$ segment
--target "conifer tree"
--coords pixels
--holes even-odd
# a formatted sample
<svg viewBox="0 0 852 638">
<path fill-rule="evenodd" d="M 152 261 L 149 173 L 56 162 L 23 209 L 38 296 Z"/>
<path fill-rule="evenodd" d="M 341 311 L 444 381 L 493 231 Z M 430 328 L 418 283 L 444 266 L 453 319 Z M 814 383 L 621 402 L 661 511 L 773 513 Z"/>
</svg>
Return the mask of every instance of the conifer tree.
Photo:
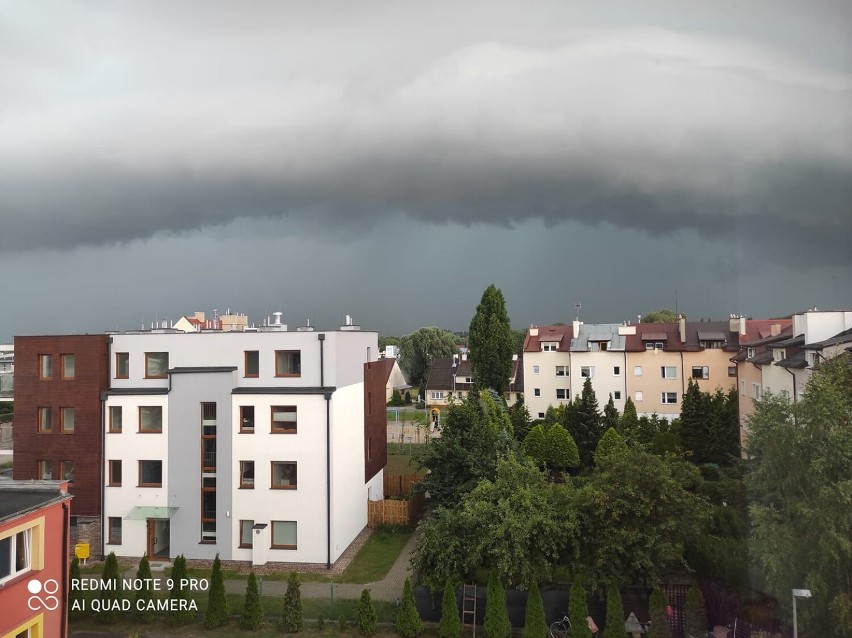
<svg viewBox="0 0 852 638">
<path fill-rule="evenodd" d="M 685 604 L 684 631 L 685 638 L 703 638 L 706 634 L 708 626 L 708 622 L 703 594 L 697 584 L 693 584 L 687 594 Z"/>
<path fill-rule="evenodd" d="M 505 591 L 496 570 L 492 570 L 489 577 L 486 595 L 486 608 L 484 622 L 484 631 L 486 638 L 509 638 L 511 631 L 511 625 L 508 616 L 508 611 L 506 603 Z"/>
<path fill-rule="evenodd" d="M 569 617 L 571 624 L 571 638 L 592 638 L 586 619 L 589 614 L 586 596 L 586 590 L 579 581 L 575 581 L 572 585 L 569 596 Z"/>
<path fill-rule="evenodd" d="M 251 630 L 257 630 L 261 625 L 263 618 L 263 610 L 260 598 L 258 584 L 254 571 L 252 571 L 249 576 L 247 583 L 244 604 L 240 623 L 243 628 Z"/>
<path fill-rule="evenodd" d="M 637 440 L 638 426 L 638 417 L 635 405 L 631 398 L 627 396 L 624 411 L 621 416 L 619 431 L 626 440 L 630 442 Z"/>
<path fill-rule="evenodd" d="M 528 456 L 540 467 L 545 467 L 547 459 L 546 452 L 545 431 L 542 425 L 538 424 L 530 430 L 523 442 L 522 447 L 524 453 Z"/>
<path fill-rule="evenodd" d="M 76 620 L 83 618 L 87 614 L 88 608 L 84 606 L 86 602 L 83 594 L 78 587 L 70 585 L 68 595 L 69 615 L 71 619 Z M 79 583 L 81 578 L 81 572 L 78 558 L 75 555 L 71 562 L 69 576 L 71 583 Z"/>
<path fill-rule="evenodd" d="M 410 581 L 406 579 L 402 598 L 397 615 L 396 624 L 396 629 L 402 638 L 412 638 L 420 634 L 422 630 L 422 623 L 415 602 L 413 592 Z"/>
<path fill-rule="evenodd" d="M 172 587 L 169 591 L 169 598 L 175 601 L 174 611 L 170 611 L 167 616 L 167 623 L 174 626 L 184 625 L 192 621 L 195 613 L 179 601 L 184 600 L 189 601 L 189 593 L 186 583 L 188 575 L 185 556 L 179 555 L 174 559 L 172 570 L 170 577 L 173 583 Z"/>
<path fill-rule="evenodd" d="M 438 634 L 440 638 L 461 638 L 462 630 L 456 596 L 456 591 L 452 579 L 448 579 L 445 585 L 442 602 L 442 613 L 438 629 Z"/>
<path fill-rule="evenodd" d="M 356 623 L 363 636 L 371 636 L 377 631 L 377 618 L 376 611 L 370 596 L 370 591 L 366 588 L 362 590 L 356 612 Z"/>
<path fill-rule="evenodd" d="M 151 587 L 150 583 L 152 578 L 150 564 L 146 556 L 143 556 L 140 561 L 138 569 L 136 573 L 137 582 L 141 583 L 140 587 L 136 592 L 136 600 L 134 608 L 134 614 L 137 620 L 144 623 L 149 623 L 154 619 L 155 611 L 148 606 L 152 598 Z"/>
<path fill-rule="evenodd" d="M 593 463 L 593 455 L 598 442 L 602 434 L 602 418 L 598 407 L 598 403 L 591 383 L 591 379 L 587 377 L 584 382 L 583 389 L 579 400 L 575 402 L 576 423 L 573 431 L 570 431 L 579 451 L 581 464 L 586 468 L 590 468 Z"/>
<path fill-rule="evenodd" d="M 204 626 L 208 628 L 214 628 L 223 626 L 227 623 L 230 615 L 228 604 L 225 594 L 224 581 L 219 554 L 217 553 L 213 563 L 210 581 L 210 588 L 208 594 L 208 604 L 204 618 Z"/>
<path fill-rule="evenodd" d="M 303 626 L 303 610 L 300 592 L 300 581 L 299 576 L 295 571 L 291 571 L 288 578 L 288 584 L 285 594 L 282 612 L 279 622 L 279 629 L 289 633 L 295 633 L 301 630 Z"/>
<path fill-rule="evenodd" d="M 107 587 L 102 587 L 98 593 L 100 598 L 103 603 L 103 610 L 99 612 L 96 616 L 101 623 L 106 624 L 115 624 L 119 619 L 121 613 L 119 605 L 122 598 L 120 587 L 120 573 L 117 558 L 114 552 L 110 552 L 105 561 L 101 577 L 103 583 L 112 583 Z"/>
<path fill-rule="evenodd" d="M 508 389 L 509 380 L 512 374 L 513 335 L 502 292 L 492 283 L 484 292 L 475 314 L 470 324 L 468 342 L 470 349 L 470 360 L 475 383 L 481 388 L 492 389 L 501 395 Z"/>
<path fill-rule="evenodd" d="M 624 623 L 625 617 L 620 592 L 618 586 L 612 585 L 607 587 L 607 600 L 606 623 L 602 638 L 625 638 L 625 633 Z"/>
<path fill-rule="evenodd" d="M 557 472 L 563 472 L 580 464 L 579 452 L 576 443 L 566 429 L 557 424 L 550 428 L 545 435 L 545 453 L 548 467 Z"/>
<path fill-rule="evenodd" d="M 670 629 L 668 623 L 667 611 L 668 603 L 666 596 L 659 588 L 655 588 L 652 593 L 649 600 L 649 610 L 651 625 L 648 634 L 648 638 L 670 638 Z"/>
<path fill-rule="evenodd" d="M 614 428 L 608 428 L 599 441 L 595 453 L 595 457 L 596 463 L 601 456 L 617 453 L 626 453 L 627 446 L 623 439 Z"/>
<path fill-rule="evenodd" d="M 614 402 L 612 393 L 610 393 L 608 401 L 604 408 L 603 425 L 604 429 L 612 428 L 617 431 L 619 429 L 620 421 L 620 416 Z"/>
<path fill-rule="evenodd" d="M 529 588 L 526 607 L 525 622 L 523 633 L 523 638 L 546 638 L 548 633 L 548 628 L 546 622 L 543 603 L 537 583 L 534 579 Z"/>
</svg>

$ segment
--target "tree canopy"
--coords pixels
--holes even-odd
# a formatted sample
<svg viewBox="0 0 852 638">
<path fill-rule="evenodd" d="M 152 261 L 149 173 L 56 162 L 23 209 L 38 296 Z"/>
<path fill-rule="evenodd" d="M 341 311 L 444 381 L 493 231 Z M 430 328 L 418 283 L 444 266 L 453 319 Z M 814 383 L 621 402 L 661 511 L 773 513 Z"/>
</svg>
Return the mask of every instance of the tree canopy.
<svg viewBox="0 0 852 638">
<path fill-rule="evenodd" d="M 661 309 L 659 310 L 650 312 L 641 318 L 642 323 L 670 323 L 677 322 L 679 318 L 677 313 L 670 309 Z M 680 313 L 680 316 L 686 318 L 686 314 Z"/>
<path fill-rule="evenodd" d="M 512 358 L 515 342 L 502 291 L 492 284 L 484 292 L 470 324 L 468 344 L 470 349 L 470 358 L 474 381 L 481 387 L 492 389 L 501 394 L 507 390 L 512 372 Z"/>
<path fill-rule="evenodd" d="M 760 572 L 765 576 L 765 589 L 776 597 L 782 609 L 790 613 L 790 592 L 792 588 L 809 588 L 814 597 L 798 607 L 802 623 L 815 635 L 849 638 L 852 634 L 852 460 L 852 364 L 846 355 L 821 364 L 813 373 L 798 404 L 791 404 L 785 397 L 765 394 L 750 420 L 747 450 L 752 459 L 746 479 L 750 497 L 749 511 L 752 528 L 751 551 Z"/>
<path fill-rule="evenodd" d="M 458 346 L 459 338 L 452 332 L 436 327 L 423 327 L 399 339 L 400 355 L 400 364 L 410 384 L 415 387 L 424 385 L 427 377 L 428 371 L 435 358 L 451 356 L 458 353 Z"/>
</svg>

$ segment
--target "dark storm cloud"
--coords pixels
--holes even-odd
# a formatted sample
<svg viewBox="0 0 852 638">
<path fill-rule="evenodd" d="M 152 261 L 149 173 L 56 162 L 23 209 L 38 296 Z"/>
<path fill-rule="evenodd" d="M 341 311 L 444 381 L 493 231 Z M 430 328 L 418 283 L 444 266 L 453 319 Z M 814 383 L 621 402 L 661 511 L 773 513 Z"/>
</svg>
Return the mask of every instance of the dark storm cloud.
<svg viewBox="0 0 852 638">
<path fill-rule="evenodd" d="M 707 238 L 748 236 L 760 252 L 782 256 L 794 249 L 815 263 L 850 263 L 845 240 L 852 233 L 852 74 L 833 19 L 848 26 L 848 14 L 801 13 L 816 35 L 784 48 L 755 13 L 753 38 L 744 37 L 742 24 L 711 30 L 679 27 L 664 3 L 655 3 L 657 25 L 646 16 L 590 17 L 551 4 L 540 18 L 496 9 L 486 16 L 462 11 L 446 25 L 448 7 L 429 12 L 367 3 L 362 14 L 314 9 L 282 12 L 269 4 L 250 14 L 220 3 L 194 26 L 192 12 L 150 4 L 134 13 L 70 14 L 71 32 L 19 6 L 21 27 L 6 27 L 0 42 L 0 87 L 8 98 L 0 108 L 0 179 L 1 251 L 99 245 L 220 226 L 236 218 L 287 217 L 294 235 L 324 228 L 340 235 L 369 232 L 390 216 L 405 215 L 422 222 L 512 226 L 526 221 L 604 223 L 657 235 L 694 231 Z M 25 36 L 30 30 L 54 43 L 50 54 Z M 831 55 L 816 55 L 820 38 Z M 426 34 L 405 29 L 421 22 Z"/>
</svg>

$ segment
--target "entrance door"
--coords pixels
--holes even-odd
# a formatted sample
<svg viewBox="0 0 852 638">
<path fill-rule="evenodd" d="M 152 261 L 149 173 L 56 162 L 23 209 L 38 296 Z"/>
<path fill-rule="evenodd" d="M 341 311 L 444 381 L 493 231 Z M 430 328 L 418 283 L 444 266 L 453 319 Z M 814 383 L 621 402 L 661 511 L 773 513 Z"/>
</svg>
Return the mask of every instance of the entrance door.
<svg viewBox="0 0 852 638">
<path fill-rule="evenodd" d="M 147 519 L 146 550 L 146 555 L 149 559 L 153 559 L 155 556 L 155 548 L 157 539 L 156 536 L 156 519 Z"/>
</svg>

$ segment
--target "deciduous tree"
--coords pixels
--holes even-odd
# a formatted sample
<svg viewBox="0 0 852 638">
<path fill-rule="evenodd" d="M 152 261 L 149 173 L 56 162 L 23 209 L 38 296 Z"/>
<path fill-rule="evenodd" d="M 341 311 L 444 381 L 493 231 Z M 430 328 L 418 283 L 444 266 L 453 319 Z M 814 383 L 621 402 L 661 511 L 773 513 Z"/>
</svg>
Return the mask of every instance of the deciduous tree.
<svg viewBox="0 0 852 638">
<path fill-rule="evenodd" d="M 435 358 L 442 357 L 448 357 L 458 353 L 458 345 L 459 339 L 454 333 L 435 327 L 423 327 L 400 339 L 400 364 L 405 373 L 410 384 L 414 386 L 421 386 L 425 384 L 428 375 L 428 371 Z"/>
</svg>

